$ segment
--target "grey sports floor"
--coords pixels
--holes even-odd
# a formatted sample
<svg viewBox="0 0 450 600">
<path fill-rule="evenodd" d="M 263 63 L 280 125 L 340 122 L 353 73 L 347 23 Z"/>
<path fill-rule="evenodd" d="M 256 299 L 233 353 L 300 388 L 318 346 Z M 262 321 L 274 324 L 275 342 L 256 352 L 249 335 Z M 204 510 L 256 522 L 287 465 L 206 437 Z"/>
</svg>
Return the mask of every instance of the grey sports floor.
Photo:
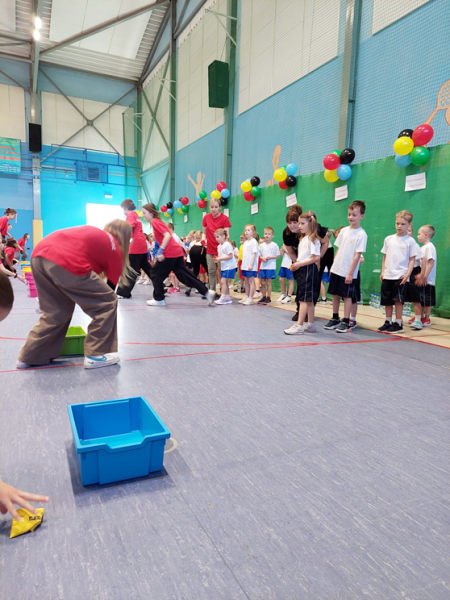
<svg viewBox="0 0 450 600">
<path fill-rule="evenodd" d="M 27 298 L 23 286 L 15 282 L 16 302 L 10 317 L 0 325 L 0 475 L 5 481 L 22 489 L 51 496 L 43 524 L 35 533 L 9 540 L 11 518 L 0 516 L 0 599 L 5 600 L 259 599 L 263 600 L 450 599 L 449 502 L 449 415 L 450 351 L 359 329 L 346 335 L 323 331 L 323 321 L 318 321 L 319 333 L 293 337 L 283 335 L 292 314 L 269 307 L 218 306 L 209 308 L 199 296 L 169 296 L 166 309 L 145 307 L 152 288 L 137 285 L 132 300 L 121 301 L 119 316 L 121 365 L 85 372 L 79 358 L 66 359 L 54 368 L 16 372 L 14 362 L 28 332 L 37 319 L 35 300 Z M 66 404 L 136 396 L 145 395 L 172 433 L 164 460 L 165 470 L 156 476 L 107 486 L 81 487 Z M 89 319 L 77 309 L 72 324 L 87 325 Z"/>
</svg>

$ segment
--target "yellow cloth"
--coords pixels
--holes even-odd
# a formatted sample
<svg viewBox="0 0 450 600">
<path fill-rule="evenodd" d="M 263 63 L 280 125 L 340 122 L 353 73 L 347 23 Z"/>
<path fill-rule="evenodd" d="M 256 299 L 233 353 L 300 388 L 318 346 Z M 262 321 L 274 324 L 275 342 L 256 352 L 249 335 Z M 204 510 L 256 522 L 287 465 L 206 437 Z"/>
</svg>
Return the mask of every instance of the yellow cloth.
<svg viewBox="0 0 450 600">
<path fill-rule="evenodd" d="M 241 244 L 239 248 L 238 260 L 241 261 L 242 261 L 243 257 L 243 244 Z"/>
<path fill-rule="evenodd" d="M 42 523 L 44 514 L 44 508 L 38 508 L 37 510 L 38 514 L 36 515 L 25 509 L 19 508 L 17 512 L 21 518 L 19 522 L 13 518 L 12 523 L 10 538 L 13 538 L 19 536 L 28 532 L 32 532 Z"/>
</svg>

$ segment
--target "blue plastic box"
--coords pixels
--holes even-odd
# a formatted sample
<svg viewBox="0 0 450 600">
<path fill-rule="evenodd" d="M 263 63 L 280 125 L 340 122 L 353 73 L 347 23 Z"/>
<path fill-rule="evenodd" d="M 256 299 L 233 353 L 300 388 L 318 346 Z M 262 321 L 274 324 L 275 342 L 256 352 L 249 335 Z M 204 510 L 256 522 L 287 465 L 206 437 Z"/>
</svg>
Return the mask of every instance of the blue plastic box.
<svg viewBox="0 0 450 600">
<path fill-rule="evenodd" d="M 83 486 L 97 483 L 104 484 L 144 476 L 162 469 L 163 463 L 165 440 L 171 436 L 169 431 L 144 397 L 121 399 L 84 404 L 67 405 L 71 423 L 79 468 Z"/>
</svg>

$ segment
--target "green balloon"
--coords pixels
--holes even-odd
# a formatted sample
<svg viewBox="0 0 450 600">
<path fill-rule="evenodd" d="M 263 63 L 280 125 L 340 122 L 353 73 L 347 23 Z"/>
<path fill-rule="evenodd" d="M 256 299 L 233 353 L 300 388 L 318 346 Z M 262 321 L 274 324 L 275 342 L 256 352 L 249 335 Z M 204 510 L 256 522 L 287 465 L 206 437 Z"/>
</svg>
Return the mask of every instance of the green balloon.
<svg viewBox="0 0 450 600">
<path fill-rule="evenodd" d="M 207 194 L 206 191 L 202 191 L 199 193 L 199 197 L 202 199 L 206 199 L 207 198 Z"/>
<path fill-rule="evenodd" d="M 428 148 L 422 146 L 414 147 L 410 154 L 411 163 L 415 165 L 422 165 L 429 161 L 430 155 Z"/>
<path fill-rule="evenodd" d="M 180 207 L 183 213 L 187 213 L 189 208 L 188 205 L 182 205 L 184 206 Z"/>
<path fill-rule="evenodd" d="M 282 168 L 280 169 L 286 170 L 286 165 L 283 166 L 279 168 Z"/>
<path fill-rule="evenodd" d="M 257 197 L 260 195 L 261 191 L 259 187 L 255 186 L 256 187 L 252 187 L 251 191 L 251 195 L 256 198 Z"/>
<path fill-rule="evenodd" d="M 341 151 L 339 150 L 335 150 L 330 154 L 338 155 L 336 156 L 340 157 L 341 153 Z"/>
</svg>

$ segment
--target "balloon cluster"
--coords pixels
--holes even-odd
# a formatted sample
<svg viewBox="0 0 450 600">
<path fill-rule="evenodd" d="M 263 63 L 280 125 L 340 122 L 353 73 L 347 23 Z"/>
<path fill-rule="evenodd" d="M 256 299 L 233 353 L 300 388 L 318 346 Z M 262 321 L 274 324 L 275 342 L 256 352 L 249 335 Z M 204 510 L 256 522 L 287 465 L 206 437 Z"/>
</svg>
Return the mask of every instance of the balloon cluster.
<svg viewBox="0 0 450 600">
<path fill-rule="evenodd" d="M 337 182 L 339 179 L 345 181 L 351 178 L 352 170 L 349 164 L 355 159 L 355 154 L 354 150 L 350 148 L 347 148 L 341 151 L 335 150 L 323 159 L 323 164 L 325 168 L 324 176 L 327 182 Z"/>
<path fill-rule="evenodd" d="M 284 190 L 295 187 L 297 180 L 295 174 L 297 171 L 297 165 L 294 163 L 290 163 L 287 165 L 275 170 L 273 177 L 278 183 L 280 188 Z"/>
<path fill-rule="evenodd" d="M 260 177 L 255 176 L 250 179 L 245 181 L 241 183 L 241 188 L 244 193 L 244 199 L 249 202 L 254 200 L 261 195 L 261 190 L 259 186 L 260 182 Z"/>
<path fill-rule="evenodd" d="M 405 167 L 411 164 L 418 165 L 423 165 L 430 159 L 430 152 L 424 145 L 430 142 L 434 134 L 433 128 L 427 124 L 422 124 L 414 130 L 410 129 L 402 130 L 394 144 L 394 150 L 396 154 L 395 159 L 396 164 L 401 167 Z"/>
<path fill-rule="evenodd" d="M 211 192 L 211 198 L 219 200 L 222 206 L 226 206 L 228 202 L 228 198 L 230 197 L 230 192 L 225 182 L 219 181 L 216 185 L 216 189 Z"/>
<path fill-rule="evenodd" d="M 163 216 L 169 217 L 173 215 L 173 207 L 174 205 L 170 202 L 169 201 L 166 205 L 161 205 L 160 207 L 160 211 L 165 215 Z"/>
<path fill-rule="evenodd" d="M 200 209 L 202 209 L 206 208 L 207 203 L 206 202 L 207 195 L 206 191 L 203 190 L 198 194 L 197 199 L 197 204 Z"/>
<path fill-rule="evenodd" d="M 180 214 L 184 214 L 188 212 L 188 207 L 189 201 L 188 197 L 182 197 L 178 200 L 177 200 L 173 203 L 173 207 L 177 209 Z"/>
</svg>

